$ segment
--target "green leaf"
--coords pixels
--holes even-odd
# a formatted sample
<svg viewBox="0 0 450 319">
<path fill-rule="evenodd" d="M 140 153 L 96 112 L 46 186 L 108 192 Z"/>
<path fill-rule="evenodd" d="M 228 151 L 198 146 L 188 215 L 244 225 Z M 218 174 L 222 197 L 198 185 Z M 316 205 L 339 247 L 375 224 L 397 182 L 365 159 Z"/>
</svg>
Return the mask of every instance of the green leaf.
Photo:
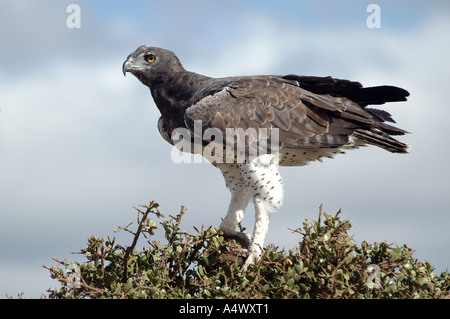
<svg viewBox="0 0 450 319">
<path fill-rule="evenodd" d="M 352 254 L 348 255 L 345 259 L 345 264 L 350 264 L 356 257 L 356 255 Z"/>
<path fill-rule="evenodd" d="M 198 271 L 201 276 L 204 276 L 204 271 L 202 265 L 199 265 L 198 267 Z"/>
</svg>

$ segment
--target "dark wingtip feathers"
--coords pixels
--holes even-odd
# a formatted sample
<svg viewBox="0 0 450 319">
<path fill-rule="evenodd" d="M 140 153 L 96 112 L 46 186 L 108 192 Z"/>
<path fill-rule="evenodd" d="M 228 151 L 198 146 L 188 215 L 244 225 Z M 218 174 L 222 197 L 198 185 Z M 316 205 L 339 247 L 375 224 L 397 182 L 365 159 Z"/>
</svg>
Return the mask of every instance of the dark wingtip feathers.
<svg viewBox="0 0 450 319">
<path fill-rule="evenodd" d="M 408 96 L 409 96 L 409 92 L 401 88 L 393 86 L 378 86 L 374 87 L 361 88 L 356 90 L 352 90 L 348 92 L 345 96 L 352 100 L 356 102 L 363 107 L 369 105 L 378 105 L 383 104 L 387 102 L 393 102 L 406 101 Z"/>
</svg>

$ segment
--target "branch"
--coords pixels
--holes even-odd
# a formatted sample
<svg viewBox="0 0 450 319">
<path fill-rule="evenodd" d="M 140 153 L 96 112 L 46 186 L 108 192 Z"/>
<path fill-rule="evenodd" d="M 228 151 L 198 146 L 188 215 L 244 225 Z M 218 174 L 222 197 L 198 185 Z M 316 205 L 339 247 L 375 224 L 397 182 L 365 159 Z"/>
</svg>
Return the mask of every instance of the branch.
<svg viewBox="0 0 450 319">
<path fill-rule="evenodd" d="M 171 236 L 168 242 L 169 247 L 172 244 L 175 239 L 176 234 L 177 235 L 180 223 L 181 223 L 181 219 L 184 214 L 187 210 L 188 209 L 183 206 L 182 205 L 180 212 L 180 213 L 177 217 L 177 222 L 174 228 Z"/>
<path fill-rule="evenodd" d="M 139 238 L 140 234 L 146 223 L 148 214 L 152 212 L 150 211 L 154 208 L 152 204 L 153 203 L 152 201 L 148 207 L 147 205 L 147 208 L 145 212 L 143 212 L 139 210 L 139 212 L 143 214 L 143 215 L 139 223 L 138 228 L 134 236 L 132 244 L 126 249 L 124 257 L 124 272 L 122 282 L 126 283 L 125 282 L 128 280 L 128 262 L 131 254 L 134 250 Z"/>
</svg>

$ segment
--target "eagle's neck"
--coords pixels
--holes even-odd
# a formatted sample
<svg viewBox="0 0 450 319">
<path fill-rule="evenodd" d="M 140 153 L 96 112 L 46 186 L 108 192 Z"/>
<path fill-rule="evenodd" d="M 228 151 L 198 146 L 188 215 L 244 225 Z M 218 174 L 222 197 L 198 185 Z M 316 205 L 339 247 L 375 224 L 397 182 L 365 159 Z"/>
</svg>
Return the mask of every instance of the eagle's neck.
<svg viewBox="0 0 450 319">
<path fill-rule="evenodd" d="M 161 113 L 162 117 L 171 130 L 179 127 L 185 127 L 184 120 L 184 114 L 187 108 L 195 103 L 203 97 L 201 95 L 204 90 L 203 88 L 210 78 L 199 74 L 190 72 L 184 70 L 177 73 L 164 81 L 153 83 L 149 86 L 152 95 L 156 105 Z"/>
</svg>

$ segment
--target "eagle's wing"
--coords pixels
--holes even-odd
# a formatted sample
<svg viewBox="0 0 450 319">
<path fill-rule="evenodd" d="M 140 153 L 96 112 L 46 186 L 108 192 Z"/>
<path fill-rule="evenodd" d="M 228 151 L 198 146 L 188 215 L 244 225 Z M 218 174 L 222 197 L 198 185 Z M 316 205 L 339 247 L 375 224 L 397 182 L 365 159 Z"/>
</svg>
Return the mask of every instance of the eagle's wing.
<svg viewBox="0 0 450 319">
<path fill-rule="evenodd" d="M 241 128 L 245 130 L 253 128 L 258 132 L 260 128 L 270 129 L 279 128 L 279 140 L 281 147 L 294 148 L 336 148 L 348 143 L 350 135 L 361 129 L 370 131 L 376 121 L 388 127 L 392 127 L 382 122 L 390 117 L 381 110 L 376 118 L 357 103 L 342 95 L 345 87 L 350 92 L 357 92 L 361 85 L 357 82 L 353 82 L 329 78 L 303 78 L 303 82 L 291 77 L 260 76 L 252 77 L 232 78 L 227 86 L 214 94 L 206 96 L 187 109 L 185 115 L 185 124 L 190 130 L 194 131 L 194 121 L 201 121 L 203 131 L 209 128 L 219 129 L 225 137 L 227 128 Z M 313 90 L 330 91 L 330 87 L 334 89 L 330 94 L 313 93 Z M 257 135 L 248 137 L 258 141 L 265 136 Z M 324 79 L 322 86 L 310 82 L 318 82 L 318 79 Z M 330 79 L 334 81 L 334 85 L 328 83 Z M 307 86 L 309 90 L 302 88 Z"/>
</svg>

